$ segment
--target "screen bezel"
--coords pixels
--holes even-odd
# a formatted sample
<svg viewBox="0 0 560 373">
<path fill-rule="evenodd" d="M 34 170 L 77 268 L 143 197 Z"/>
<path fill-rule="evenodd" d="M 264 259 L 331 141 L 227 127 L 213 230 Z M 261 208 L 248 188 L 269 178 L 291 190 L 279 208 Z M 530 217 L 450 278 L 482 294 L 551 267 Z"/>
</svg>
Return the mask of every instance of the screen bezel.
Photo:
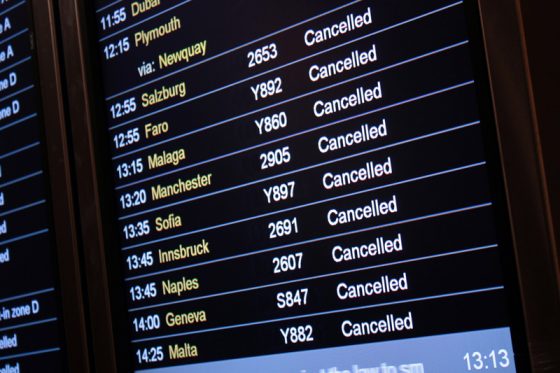
<svg viewBox="0 0 560 373">
<path fill-rule="evenodd" d="M 62 0 L 60 8 L 61 18 L 79 15 L 63 33 L 66 55 L 68 76 L 81 76 L 86 92 L 75 91 L 78 97 L 71 95 L 74 104 L 70 105 L 74 138 L 81 137 L 80 143 L 86 146 L 76 146 L 76 157 L 87 157 L 90 169 L 78 171 L 87 179 L 88 190 L 97 190 L 100 194 L 95 198 L 83 202 L 82 211 L 91 211 L 84 219 L 95 219 L 95 229 L 89 229 L 83 235 L 98 241 L 99 245 L 86 246 L 87 255 L 105 263 L 103 283 L 113 285 L 102 294 L 98 294 L 98 302 L 93 302 L 92 312 L 108 312 L 104 318 L 111 321 L 110 332 L 94 331 L 101 338 L 111 337 L 112 348 L 104 350 L 103 355 L 110 355 L 110 360 L 101 362 L 125 370 L 130 370 L 127 351 L 129 343 L 125 303 L 122 298 L 120 253 L 116 244 L 118 236 L 114 222 L 114 197 L 111 174 L 101 171 L 111 167 L 109 141 L 102 131 L 93 132 L 94 124 L 104 123 L 105 119 L 100 67 L 95 39 L 96 22 L 92 18 L 93 4 Z M 505 274 L 510 292 L 512 315 L 513 337 L 520 369 L 528 369 L 530 359 L 535 361 L 535 350 L 529 359 L 528 347 L 544 337 L 537 332 L 529 330 L 527 334 L 530 339 L 526 342 L 525 335 L 526 327 L 531 328 L 531 322 L 524 323 L 523 311 L 532 318 L 537 317 L 535 298 L 558 297 L 558 292 L 544 293 L 535 285 L 550 279 L 528 280 L 525 275 L 528 265 L 523 259 L 532 248 L 522 236 L 533 235 L 533 240 L 546 243 L 546 239 L 541 233 L 543 229 L 541 220 L 531 220 L 532 227 L 520 225 L 514 213 L 524 202 L 510 192 L 512 180 L 520 178 L 534 185 L 540 185 L 539 175 L 529 175 L 529 170 L 510 167 L 510 154 L 502 151 L 504 144 L 511 144 L 525 139 L 512 139 L 507 127 L 501 123 L 512 111 L 503 115 L 502 111 L 509 108 L 496 108 L 495 65 L 498 61 L 490 54 L 477 53 L 475 73 L 480 90 L 479 98 L 483 120 L 496 125 L 489 129 L 486 137 L 492 144 L 486 150 L 493 149 L 490 153 L 492 173 L 495 177 L 492 185 L 501 190 L 498 202 L 503 223 L 500 232 L 513 232 L 504 242 L 510 242 L 515 251 L 516 260 L 512 256 L 505 265 L 510 269 Z M 466 0 L 470 11 L 469 28 L 479 50 L 496 50 L 506 43 L 518 45 L 508 53 L 514 54 L 522 46 L 519 40 L 499 40 L 489 46 L 487 21 L 500 14 L 489 13 L 483 4 L 490 1 Z M 502 13 L 513 32 L 504 38 L 512 37 L 518 30 L 515 5 L 503 3 L 501 8 L 506 7 L 510 11 Z M 523 80 L 525 72 L 514 66 L 505 66 L 512 68 L 511 74 Z M 509 107 L 510 110 L 530 110 L 529 102 L 522 100 L 520 107 Z M 538 211 L 540 201 L 536 198 L 528 202 L 533 211 Z M 532 143 L 526 145 L 526 152 L 537 152 Z M 545 258 L 541 258 L 541 265 L 548 265 Z M 529 307 L 533 312 L 526 312 Z"/>
<path fill-rule="evenodd" d="M 532 367 L 536 372 L 560 369 L 560 344 L 556 334 L 560 327 L 560 290 L 559 271 L 556 261 L 558 254 L 554 241 L 555 229 L 550 216 L 545 213 L 550 207 L 547 198 L 546 182 L 541 159 L 542 150 L 538 133 L 535 109 L 531 98 L 533 94 L 531 90 L 524 31 L 521 18 L 522 14 L 519 2 L 483 0 L 479 2 L 484 42 L 488 62 L 488 73 L 496 121 L 508 205 L 514 240 L 516 262 Z"/>
<path fill-rule="evenodd" d="M 65 371 L 72 372 L 78 371 L 86 373 L 90 371 L 86 329 L 85 309 L 83 299 L 76 223 L 74 211 L 69 154 L 66 138 L 66 128 L 61 72 L 59 56 L 54 0 L 30 0 L 28 5 L 30 9 L 32 24 L 32 52 L 35 58 L 34 67 L 38 81 L 38 93 L 42 142 L 48 199 L 50 224 L 54 233 L 51 238 L 57 278 L 55 277 L 61 322 L 60 329 L 63 346 L 62 353 L 62 361 L 65 366 Z"/>
</svg>

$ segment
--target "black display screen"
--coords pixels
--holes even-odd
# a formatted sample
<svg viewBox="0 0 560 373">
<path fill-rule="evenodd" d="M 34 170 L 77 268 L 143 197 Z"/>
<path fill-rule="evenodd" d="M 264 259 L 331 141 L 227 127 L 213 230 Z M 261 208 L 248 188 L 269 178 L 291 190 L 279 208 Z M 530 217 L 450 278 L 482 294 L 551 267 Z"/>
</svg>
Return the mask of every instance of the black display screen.
<svg viewBox="0 0 560 373">
<path fill-rule="evenodd" d="M 5 0 L 0 2 L 0 373 L 52 371 L 63 371 L 61 326 L 54 243 L 54 233 L 52 229 L 47 170 L 44 152 L 43 126 L 33 43 L 33 24 L 29 1 L 15 1 Z"/>
<path fill-rule="evenodd" d="M 447 0 L 295 1 L 171 1 L 147 0 L 139 1 L 96 1 L 97 39 L 107 122 L 97 125 L 110 144 L 122 268 L 130 334 L 130 359 L 136 371 L 165 372 L 422 372 L 517 371 L 512 339 L 513 313 L 509 294 L 516 291 L 507 264 L 513 253 L 500 183 L 492 117 L 485 114 L 487 86 L 476 74 L 483 51 L 472 39 L 473 3 Z"/>
</svg>

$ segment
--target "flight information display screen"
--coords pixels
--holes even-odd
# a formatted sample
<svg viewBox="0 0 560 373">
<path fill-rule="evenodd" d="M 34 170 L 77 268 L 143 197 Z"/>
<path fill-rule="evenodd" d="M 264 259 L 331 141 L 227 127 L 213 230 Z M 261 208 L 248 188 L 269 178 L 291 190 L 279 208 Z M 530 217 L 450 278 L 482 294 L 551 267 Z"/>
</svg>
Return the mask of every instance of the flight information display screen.
<svg viewBox="0 0 560 373">
<path fill-rule="evenodd" d="M 36 60 L 32 46 L 32 19 L 29 1 L 0 0 L 0 373 L 11 373 L 48 371 L 57 372 L 63 371 L 61 350 L 62 346 L 56 264 L 54 250 L 46 166 L 40 109 L 39 89 L 36 74 Z"/>
<path fill-rule="evenodd" d="M 453 0 L 294 1 L 107 0 L 95 2 L 97 48 L 101 67 L 106 123 L 97 124 L 110 148 L 118 226 L 120 255 L 128 309 L 130 360 L 137 372 L 290 372 L 305 373 L 517 371 L 512 340 L 512 314 L 504 258 L 513 256 L 505 215 L 499 201 L 503 192 L 495 183 L 493 123 L 483 117 L 478 91 L 487 89 L 476 77 L 474 57 L 484 53 L 472 43 L 467 13 L 473 5 Z"/>
</svg>

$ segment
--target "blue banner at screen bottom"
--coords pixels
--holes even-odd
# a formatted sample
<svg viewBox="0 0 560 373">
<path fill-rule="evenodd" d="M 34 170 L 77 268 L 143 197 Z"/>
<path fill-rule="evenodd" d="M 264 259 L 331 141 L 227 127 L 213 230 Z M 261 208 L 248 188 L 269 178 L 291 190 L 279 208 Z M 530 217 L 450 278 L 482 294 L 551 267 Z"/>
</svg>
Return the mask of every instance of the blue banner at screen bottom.
<svg viewBox="0 0 560 373">
<path fill-rule="evenodd" d="M 501 328 L 480 331 L 459 333 L 340 347 L 238 359 L 174 367 L 143 370 L 138 372 L 163 373 L 234 373 L 255 372 L 278 373 L 450 373 L 473 372 L 494 372 L 509 373 L 516 372 L 509 328 Z"/>
</svg>

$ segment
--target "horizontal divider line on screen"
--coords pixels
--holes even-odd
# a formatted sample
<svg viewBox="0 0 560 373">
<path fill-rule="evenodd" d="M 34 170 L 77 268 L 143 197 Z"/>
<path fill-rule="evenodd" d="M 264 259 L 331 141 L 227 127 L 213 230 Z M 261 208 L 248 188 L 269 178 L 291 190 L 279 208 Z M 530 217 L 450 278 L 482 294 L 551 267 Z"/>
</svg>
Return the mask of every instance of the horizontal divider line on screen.
<svg viewBox="0 0 560 373">
<path fill-rule="evenodd" d="M 181 139 L 200 132 L 205 129 L 203 128 L 184 133 L 180 135 L 175 136 L 168 139 L 153 143 L 112 157 L 112 161 L 118 159 L 164 144 L 168 144 L 176 140 Z M 366 114 L 361 114 L 333 122 L 313 128 L 312 129 L 300 132 L 297 134 L 301 134 L 310 132 L 327 127 L 331 125 L 357 118 Z M 425 98 L 427 95 L 422 95 L 412 99 L 407 100 L 394 104 L 385 106 L 381 108 L 375 109 L 375 111 L 367 112 L 367 114 L 370 114 L 377 111 L 383 110 L 407 103 L 417 99 Z M 265 144 L 269 144 L 280 141 L 283 139 L 294 137 L 294 135 L 290 135 L 285 137 L 284 137 L 261 144 L 258 146 L 262 146 Z M 437 90 L 436 93 L 440 93 Z M 250 148 L 257 147 L 255 146 Z"/>
<path fill-rule="evenodd" d="M 327 311 L 309 314 L 281 318 L 256 322 L 220 327 L 203 330 L 180 333 L 170 335 L 151 337 L 140 339 L 131 340 L 132 343 L 138 343 L 182 336 L 230 329 L 260 325 L 278 322 L 283 322 L 305 318 L 309 318 L 362 310 L 371 309 L 402 304 L 406 304 L 432 300 L 483 293 L 503 290 L 504 286 L 493 287 L 443 294 L 396 301 L 349 308 L 338 310 Z"/>
<path fill-rule="evenodd" d="M 304 245 L 352 235 L 391 227 L 399 225 L 407 224 L 441 217 L 488 207 L 493 204 L 487 203 L 443 212 L 423 216 L 374 226 L 346 232 L 324 236 L 317 238 L 276 246 L 269 248 L 231 256 L 222 258 L 183 266 L 141 275 L 129 277 L 125 278 L 125 282 L 174 272 L 183 270 L 237 259 L 261 254 Z"/>
<path fill-rule="evenodd" d="M 186 4 L 191 2 L 193 0 L 185 0 L 169 8 L 165 9 L 162 11 L 139 21 L 121 29 L 114 32 L 99 39 L 99 42 L 105 41 L 105 40 L 121 33 L 139 25 L 145 22 L 158 17 L 168 12 Z"/>
<path fill-rule="evenodd" d="M 21 123 L 33 118 L 37 116 L 37 113 L 33 113 L 23 118 L 21 118 L 9 124 L 2 126 L 0 126 L 0 132 Z"/>
<path fill-rule="evenodd" d="M 486 165 L 485 161 L 476 163 L 430 174 L 370 188 L 333 197 L 287 208 L 244 218 L 203 228 L 198 229 L 163 238 L 123 247 L 123 251 L 156 243 L 167 241 L 175 238 L 184 237 L 195 234 L 255 220 L 284 213 L 339 200 L 375 191 L 415 182 L 435 177 L 462 171 Z"/>
<path fill-rule="evenodd" d="M 493 244 L 457 251 L 432 255 L 410 259 L 370 266 L 325 274 L 274 283 L 229 291 L 190 298 L 167 302 L 146 306 L 131 308 L 128 312 L 133 312 L 143 310 L 184 303 L 218 297 L 236 294 L 275 287 L 289 285 L 306 281 L 322 279 L 348 274 L 398 265 L 418 262 L 440 258 L 487 250 L 497 248 L 498 244 Z"/>
<path fill-rule="evenodd" d="M 101 7 L 96 10 L 96 13 L 98 13 L 112 6 L 122 2 L 124 0 L 117 0 L 113 2 Z"/>
<path fill-rule="evenodd" d="M 470 85 L 474 84 L 473 80 L 416 97 L 396 103 L 388 105 L 349 117 L 322 125 L 317 127 L 290 135 L 264 143 L 255 145 L 251 147 L 215 157 L 189 165 L 148 177 L 132 182 L 118 186 L 114 189 L 119 190 L 142 183 L 183 171 L 224 158 L 241 153 L 245 151 L 256 149 L 262 146 L 268 145 L 285 140 L 294 138 L 298 136 L 345 122 L 400 106 L 434 96 Z M 467 124 L 421 136 L 407 140 L 404 140 L 400 143 L 404 143 L 448 132 L 453 130 L 480 123 L 478 120 Z M 371 151 L 367 151 L 356 154 L 363 155 Z M 274 176 L 267 179 L 277 178 Z M 375 149 L 382 149 L 382 147 Z M 290 173 L 287 173 L 282 176 Z"/>
<path fill-rule="evenodd" d="M 55 317 L 54 318 L 50 318 L 48 319 L 25 323 L 11 326 L 2 328 L 0 328 L 0 333 L 3 332 L 12 330 L 19 329 L 31 326 L 39 325 L 49 323 L 55 322 L 59 319 Z"/>
<path fill-rule="evenodd" d="M 147 213 L 158 211 L 163 209 L 180 205 L 194 201 L 250 186 L 266 182 L 283 177 L 293 175 L 316 168 L 355 158 L 376 152 L 393 148 L 402 145 L 422 140 L 440 135 L 445 134 L 467 128 L 480 124 L 480 120 L 469 123 L 409 139 L 378 147 L 357 153 L 327 161 L 318 163 L 305 167 L 260 179 L 208 193 L 194 197 L 148 209 L 143 210 L 119 217 L 119 221 L 127 219 Z M 189 168 L 201 165 L 217 159 L 210 160 L 187 166 Z M 235 152 L 227 155 L 221 156 L 218 159 L 224 158 L 238 154 Z M 282 140 L 302 134 L 303 133 L 299 133 L 282 138 Z M 311 132 L 313 129 L 302 132 Z M 255 148 L 261 147 L 258 144 Z M 331 124 L 322 127 L 333 125 Z M 185 171 L 185 168 L 180 169 Z"/>
<path fill-rule="evenodd" d="M 314 17 L 267 35 L 220 53 L 216 55 L 161 76 L 137 85 L 112 95 L 105 98 L 108 101 L 146 86 L 162 80 L 191 69 L 234 52 L 253 44 L 257 43 L 295 27 L 299 26 L 352 5 L 359 2 L 358 0 Z M 207 95 L 241 83 L 304 61 L 346 46 L 393 29 L 433 15 L 451 8 L 463 3 L 463 0 L 426 13 L 384 28 L 332 47 L 309 55 L 263 72 L 244 79 L 238 82 L 227 85 L 204 95 Z"/>
<path fill-rule="evenodd" d="M 307 92 L 267 106 L 250 111 L 200 128 L 189 132 L 189 134 L 199 133 L 248 116 L 281 106 L 285 104 L 335 88 L 354 82 L 358 80 L 390 70 L 414 62 L 463 46 L 469 43 L 467 39 L 430 52 L 378 69 L 359 75 L 347 79 L 324 87 Z M 168 110 L 191 102 L 204 97 L 215 92 L 209 92 L 167 106 L 116 125 L 109 128 L 111 131 L 131 123 L 134 123 L 144 119 Z M 218 91 L 223 88 L 220 88 L 213 91 Z"/>
<path fill-rule="evenodd" d="M 30 352 L 16 354 L 12 355 L 4 356 L 0 356 L 0 361 L 10 360 L 13 359 L 37 355 L 50 353 L 62 351 L 61 350 L 60 346 L 55 348 L 38 350 Z"/>
<path fill-rule="evenodd" d="M 51 292 L 53 292 L 55 289 L 51 287 L 46 289 L 27 293 L 16 295 L 18 296 L 13 296 L 8 298 L 0 299 L 0 304 L 11 301 L 34 296 L 43 294 Z"/>
<path fill-rule="evenodd" d="M 336 272 L 332 272 L 327 274 L 312 276 L 262 285 L 247 288 L 239 289 L 195 297 L 151 305 L 132 308 L 128 312 L 132 312 L 171 305 L 184 303 L 218 297 L 230 295 L 275 287 L 289 285 L 306 281 L 322 279 L 342 275 L 394 266 L 398 265 L 418 262 L 440 258 L 487 250 L 497 248 L 498 244 L 491 244 L 468 249 L 438 254 L 386 263 Z"/>
<path fill-rule="evenodd" d="M 22 90 L 17 91 L 5 96 L 2 96 L 2 98 L 0 98 L 0 102 L 2 102 L 20 94 L 25 92 L 34 88 L 34 86 L 33 84 L 29 86 L 21 89 Z"/>
<path fill-rule="evenodd" d="M 114 94 L 105 98 L 106 101 L 110 100 L 146 86 L 189 70 L 237 51 L 251 45 L 262 41 L 266 39 L 319 18 L 355 4 L 362 0 L 357 0 L 349 3 L 293 25 L 251 41 L 212 56 L 200 61 L 153 79 L 129 88 L 120 92 Z M 353 40 L 310 55 L 300 59 L 266 71 L 242 80 L 244 81 L 249 80 L 283 68 L 330 51 L 368 37 L 380 32 L 382 31 L 378 31 Z M 243 81 L 239 81 L 238 83 L 233 83 L 223 87 L 220 90 L 226 87 L 231 87 Z"/>
<path fill-rule="evenodd" d="M 41 169 L 40 171 L 34 172 L 16 179 L 11 180 L 3 184 L 0 184 L 0 188 L 3 188 L 29 179 L 43 174 L 43 172 Z"/>
<path fill-rule="evenodd" d="M 1 12 L 0 11 L 0 16 L 2 16 L 7 13 L 16 8 L 24 4 L 26 0 L 23 0 L 18 3 L 17 3 L 11 7 Z"/>
<path fill-rule="evenodd" d="M 0 73 L 2 73 L 6 71 L 16 67 L 21 64 L 31 60 L 31 56 L 27 56 L 9 66 L 6 67 L 2 69 L 0 69 Z"/>
<path fill-rule="evenodd" d="M 8 186 L 13 185 L 18 183 L 35 177 L 43 174 L 43 169 L 39 171 L 30 173 L 30 174 L 8 181 L 3 184 L 0 184 L 0 188 L 4 188 Z"/>
<path fill-rule="evenodd" d="M 0 45 L 21 35 L 29 31 L 29 28 L 25 28 L 4 39 L 0 40 Z"/>
<path fill-rule="evenodd" d="M 2 160 L 9 157 L 17 154 L 37 146 L 40 145 L 40 142 L 38 141 L 31 144 L 27 145 L 15 150 L 9 152 L 2 155 L 0 155 L 0 160 Z"/>
<path fill-rule="evenodd" d="M 45 199 L 42 200 L 38 201 L 37 201 L 20 207 L 5 211 L 6 212 L 0 212 L 0 217 L 8 216 L 8 215 L 34 207 L 47 203 Z"/>
<path fill-rule="evenodd" d="M 48 233 L 50 229 L 46 228 L 38 231 L 18 236 L 4 241 L 0 241 L 0 245 L 4 245 L 23 240 L 29 238 Z"/>
</svg>

